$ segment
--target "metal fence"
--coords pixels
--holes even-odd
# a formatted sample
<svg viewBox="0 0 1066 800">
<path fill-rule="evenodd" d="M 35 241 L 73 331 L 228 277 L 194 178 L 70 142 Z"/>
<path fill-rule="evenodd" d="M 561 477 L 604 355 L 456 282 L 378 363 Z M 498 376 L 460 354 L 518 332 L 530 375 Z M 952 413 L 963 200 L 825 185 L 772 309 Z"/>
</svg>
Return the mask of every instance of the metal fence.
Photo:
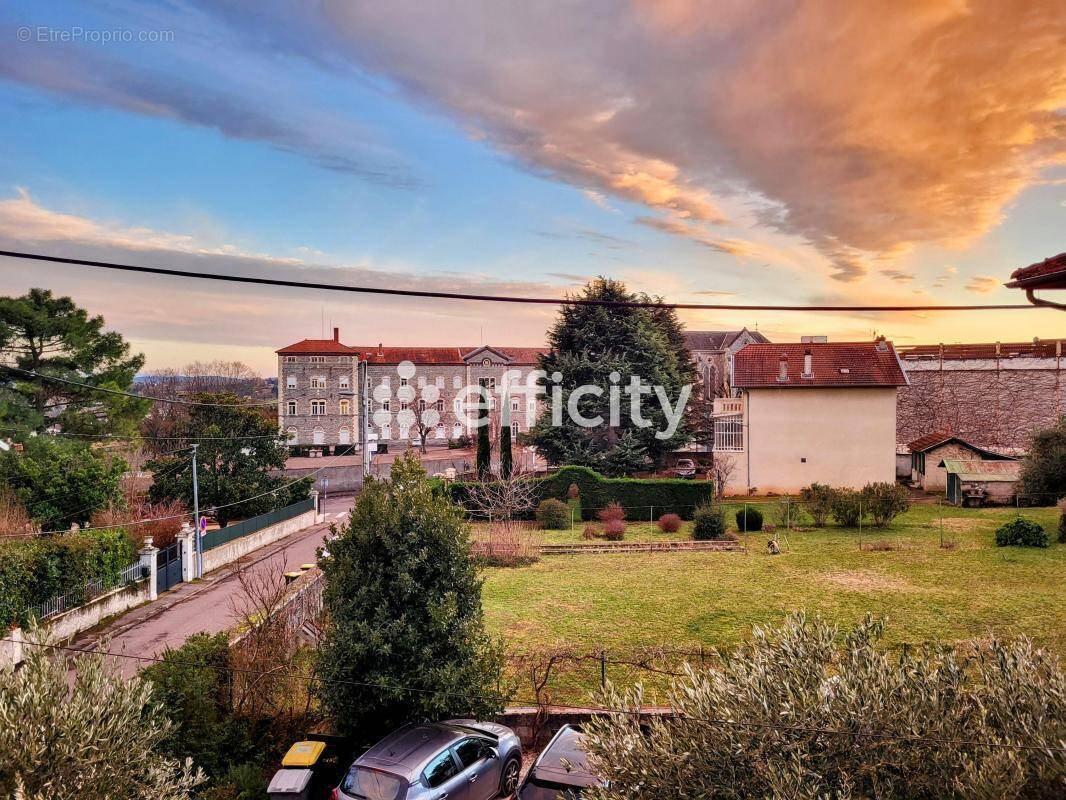
<svg viewBox="0 0 1066 800">
<path fill-rule="evenodd" d="M 315 498 L 308 498 L 294 504 L 259 515 L 207 533 L 202 538 L 202 545 L 204 552 L 250 534 L 269 526 L 286 520 L 315 509 Z"/>
<path fill-rule="evenodd" d="M 87 604 L 99 597 L 115 589 L 141 580 L 147 577 L 147 569 L 138 561 L 123 569 L 113 580 L 92 581 L 82 589 L 63 595 L 57 595 L 38 605 L 28 610 L 39 622 Z"/>
</svg>

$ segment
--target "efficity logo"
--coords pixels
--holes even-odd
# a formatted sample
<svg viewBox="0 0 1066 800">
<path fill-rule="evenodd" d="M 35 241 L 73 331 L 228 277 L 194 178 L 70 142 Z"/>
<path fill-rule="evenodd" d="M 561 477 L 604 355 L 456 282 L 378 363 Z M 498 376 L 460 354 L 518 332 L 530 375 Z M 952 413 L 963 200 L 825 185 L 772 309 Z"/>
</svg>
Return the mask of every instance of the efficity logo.
<svg viewBox="0 0 1066 800">
<path fill-rule="evenodd" d="M 618 371 L 610 373 L 607 386 L 588 384 L 573 388 L 564 399 L 563 374 L 557 372 L 506 370 L 498 380 L 487 379 L 453 388 L 452 409 L 456 425 L 469 432 L 491 424 L 493 415 L 497 412 L 502 424 L 508 425 L 518 417 L 524 418 L 526 430 L 536 423 L 545 405 L 550 409 L 550 425 L 562 426 L 565 418 L 581 427 L 620 426 L 623 406 L 628 406 L 628 417 L 637 428 L 650 428 L 656 423 L 644 415 L 647 408 L 645 398 L 658 402 L 665 425 L 653 433 L 657 439 L 669 439 L 676 433 L 692 393 L 692 384 L 684 384 L 673 402 L 664 386 L 645 383 L 639 376 L 632 376 L 624 384 Z M 397 384 L 386 379 L 374 387 L 371 393 L 375 408 L 371 416 L 372 424 L 382 432 L 390 433 L 394 424 L 405 432 L 420 426 L 428 431 L 439 430 L 445 413 L 444 389 L 436 381 L 418 380 L 417 369 L 411 361 L 402 361 L 396 368 Z M 582 410 L 582 401 L 587 397 L 601 397 L 607 396 L 607 414 L 586 415 Z"/>
</svg>

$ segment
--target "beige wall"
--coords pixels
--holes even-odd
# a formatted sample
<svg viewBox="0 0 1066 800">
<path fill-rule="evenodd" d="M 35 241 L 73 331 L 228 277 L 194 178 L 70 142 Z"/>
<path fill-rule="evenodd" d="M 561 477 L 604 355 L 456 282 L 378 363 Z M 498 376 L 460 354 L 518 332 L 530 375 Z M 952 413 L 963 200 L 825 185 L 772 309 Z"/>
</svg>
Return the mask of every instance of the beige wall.
<svg viewBox="0 0 1066 800">
<path fill-rule="evenodd" d="M 971 450 L 956 443 L 950 443 L 935 448 L 925 453 L 924 475 L 915 475 L 914 479 L 920 481 L 922 490 L 929 492 L 945 492 L 947 485 L 947 473 L 945 468 L 937 466 L 941 461 L 947 459 L 968 459 L 981 458 Z"/>
<path fill-rule="evenodd" d="M 755 488 L 758 493 L 794 493 L 813 482 L 836 486 L 861 488 L 864 484 L 876 481 L 895 482 L 896 418 L 896 387 L 887 388 L 805 389 L 794 388 L 782 389 L 773 388 L 748 390 L 745 395 L 747 447 L 750 475 L 739 471 L 733 481 Z"/>
</svg>

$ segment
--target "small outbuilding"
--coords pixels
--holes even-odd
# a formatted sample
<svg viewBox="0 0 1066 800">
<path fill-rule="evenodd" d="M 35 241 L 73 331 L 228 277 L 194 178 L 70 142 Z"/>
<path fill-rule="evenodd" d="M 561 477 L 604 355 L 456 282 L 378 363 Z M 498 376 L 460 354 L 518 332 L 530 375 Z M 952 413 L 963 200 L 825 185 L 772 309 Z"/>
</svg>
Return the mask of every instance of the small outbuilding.
<svg viewBox="0 0 1066 800">
<path fill-rule="evenodd" d="M 921 436 L 907 445 L 911 455 L 911 484 L 928 492 L 939 492 L 947 489 L 947 473 L 943 465 L 944 460 L 969 461 L 1014 461 L 1012 457 L 994 452 L 978 446 L 955 435 L 950 427 Z"/>
<path fill-rule="evenodd" d="M 937 465 L 944 470 L 947 477 L 946 494 L 948 501 L 956 505 L 982 505 L 986 503 L 1010 503 L 1016 495 L 1016 489 L 1021 470 L 1021 462 L 1013 460 L 992 461 L 977 459 L 944 459 Z"/>
</svg>

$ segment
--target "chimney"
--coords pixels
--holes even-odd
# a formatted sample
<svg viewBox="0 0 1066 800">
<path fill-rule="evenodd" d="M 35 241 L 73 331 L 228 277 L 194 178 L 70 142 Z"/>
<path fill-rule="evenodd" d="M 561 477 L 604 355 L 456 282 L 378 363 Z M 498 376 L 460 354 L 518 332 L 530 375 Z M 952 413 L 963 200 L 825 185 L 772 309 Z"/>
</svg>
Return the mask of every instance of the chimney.
<svg viewBox="0 0 1066 800">
<path fill-rule="evenodd" d="M 810 348 L 806 348 L 804 354 L 804 361 L 802 377 L 807 378 L 813 377 L 812 360 L 812 352 Z"/>
<path fill-rule="evenodd" d="M 334 326 L 333 331 L 333 341 L 335 342 L 339 342 L 339 328 Z"/>
<path fill-rule="evenodd" d="M 779 362 L 779 369 L 778 382 L 788 382 L 788 361 L 787 354 L 782 353 Z"/>
</svg>

